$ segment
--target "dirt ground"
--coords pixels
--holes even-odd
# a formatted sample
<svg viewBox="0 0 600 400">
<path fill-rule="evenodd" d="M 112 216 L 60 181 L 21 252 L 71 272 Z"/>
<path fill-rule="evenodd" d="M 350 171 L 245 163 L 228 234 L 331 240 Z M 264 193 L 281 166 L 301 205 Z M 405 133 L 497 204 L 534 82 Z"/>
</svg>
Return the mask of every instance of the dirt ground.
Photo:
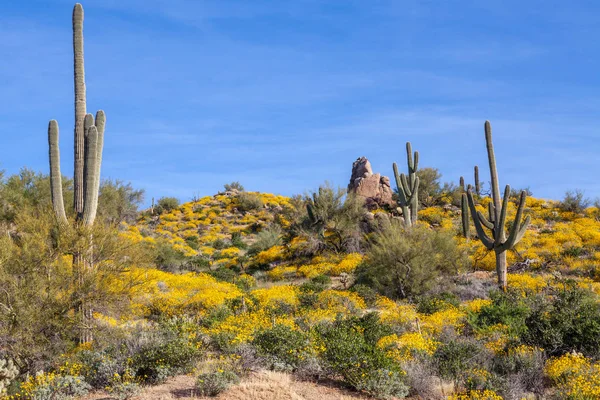
<svg viewBox="0 0 600 400">
<path fill-rule="evenodd" d="M 365 400 L 369 398 L 337 387 L 309 382 L 295 381 L 290 375 L 268 371 L 262 371 L 253 374 L 234 387 L 216 397 L 210 399 L 225 400 L 361 400 Z M 136 396 L 136 400 L 165 400 L 208 399 L 210 398 L 196 396 L 194 388 L 194 377 L 184 375 L 175 377 L 160 385 L 145 388 L 140 395 Z M 112 400 L 113 398 L 104 393 L 96 393 L 85 398 L 85 400 Z"/>
</svg>

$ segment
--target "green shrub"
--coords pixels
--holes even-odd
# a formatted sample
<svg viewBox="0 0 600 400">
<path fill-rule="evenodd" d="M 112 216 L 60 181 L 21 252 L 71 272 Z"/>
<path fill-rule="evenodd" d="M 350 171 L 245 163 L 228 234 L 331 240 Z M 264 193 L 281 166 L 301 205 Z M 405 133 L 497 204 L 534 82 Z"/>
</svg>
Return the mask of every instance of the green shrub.
<svg viewBox="0 0 600 400">
<path fill-rule="evenodd" d="M 263 202 L 259 195 L 254 193 L 242 192 L 237 196 L 236 201 L 237 208 L 242 212 L 246 212 L 259 209 L 263 207 Z"/>
<path fill-rule="evenodd" d="M 240 249 L 245 249 L 249 246 L 243 241 L 243 238 L 241 232 L 233 232 L 231 235 L 231 245 Z"/>
<path fill-rule="evenodd" d="M 520 293 L 508 290 L 508 292 L 503 292 L 495 291 L 491 293 L 491 304 L 485 305 L 476 313 L 469 313 L 467 319 L 471 327 L 477 331 L 485 332 L 496 325 L 501 324 L 508 326 L 508 333 L 514 337 L 521 337 L 527 330 L 526 319 L 531 310 L 528 304 L 528 299 L 522 297 Z"/>
<path fill-rule="evenodd" d="M 222 250 L 226 248 L 230 247 L 230 243 L 229 243 L 223 239 L 219 238 L 218 237 L 211 245 L 212 247 L 217 250 Z"/>
<path fill-rule="evenodd" d="M 576 282 L 566 282 L 562 288 L 552 290 L 548 293 L 537 296 L 532 305 L 532 311 L 523 322 L 529 327 L 523 339 L 526 343 L 543 348 L 549 354 L 554 356 L 574 351 L 580 352 L 589 357 L 594 358 L 600 357 L 600 305 L 597 295 L 588 290 L 577 287 Z"/>
<path fill-rule="evenodd" d="M 309 340 L 307 335 L 302 332 L 281 324 L 276 324 L 273 327 L 261 330 L 255 336 L 253 343 L 258 348 L 260 352 L 270 360 L 272 368 L 280 370 L 292 370 L 296 369 L 309 353 Z"/>
<path fill-rule="evenodd" d="M 354 284 L 349 290 L 357 294 L 364 300 L 366 305 L 370 307 L 374 306 L 377 300 L 378 295 L 377 291 L 370 287 L 366 285 L 362 284 Z"/>
<path fill-rule="evenodd" d="M 337 375 L 342 376 L 347 383 L 358 390 L 364 390 L 371 395 L 386 398 L 392 395 L 400 397 L 406 396 L 407 392 L 402 380 L 402 372 L 398 364 L 386 355 L 385 351 L 377 347 L 377 340 L 389 333 L 388 328 L 380 323 L 376 314 L 368 314 L 360 319 L 355 317 L 343 320 L 337 320 L 332 323 L 316 327 L 316 332 L 325 349 L 321 356 L 327 368 Z M 383 373 L 388 375 L 389 381 L 383 380 Z"/>
<path fill-rule="evenodd" d="M 180 204 L 178 199 L 173 197 L 161 197 L 157 202 L 157 206 L 156 204 L 155 210 L 158 214 L 167 213 L 179 207 L 179 203 Z"/>
<path fill-rule="evenodd" d="M 570 190 L 566 192 L 564 198 L 559 204 L 559 208 L 564 211 L 572 212 L 577 213 L 582 213 L 591 203 L 590 199 L 586 198 L 583 191 L 579 189 L 572 191 Z"/>
<path fill-rule="evenodd" d="M 312 278 L 308 281 L 303 283 L 299 288 L 302 293 L 319 293 L 326 289 L 331 283 L 331 277 L 324 275 L 319 275 Z"/>
<path fill-rule="evenodd" d="M 109 385 L 105 388 L 112 396 L 119 400 L 126 400 L 134 397 L 138 395 L 141 391 L 141 387 L 138 381 L 140 380 L 136 378 L 130 369 L 128 369 L 122 374 L 117 374 L 113 375 L 112 379 Z"/>
<path fill-rule="evenodd" d="M 466 256 L 458 247 L 451 232 L 433 231 L 421 226 L 414 226 L 408 230 L 400 221 L 392 221 L 381 231 L 374 235 L 373 243 L 367 253 L 365 260 L 356 270 L 356 283 L 369 286 L 386 296 L 392 298 L 403 298 L 417 296 L 427 292 L 436 284 L 438 279 L 445 274 L 455 273 L 466 264 Z"/>
<path fill-rule="evenodd" d="M 432 296 L 428 296 L 420 298 L 417 304 L 417 312 L 425 314 L 432 314 L 436 312 L 441 311 L 453 307 L 459 307 L 460 303 L 459 298 L 455 295 L 451 293 L 443 293 L 436 295 Z"/>
<path fill-rule="evenodd" d="M 134 356 L 132 365 L 135 369 L 135 375 L 144 381 L 150 383 L 158 383 L 163 382 L 170 376 L 180 373 L 185 373 L 190 371 L 199 357 L 199 350 L 193 345 L 187 341 L 179 338 L 174 339 L 158 340 L 149 343 L 142 347 L 138 353 Z"/>
<path fill-rule="evenodd" d="M 164 271 L 172 272 L 176 272 L 180 270 L 182 266 L 186 261 L 186 256 L 180 251 L 174 248 L 172 244 L 163 239 L 161 240 L 157 240 L 155 248 L 155 255 L 154 260 L 157 267 L 158 268 Z"/>
<path fill-rule="evenodd" d="M 91 387 L 84 379 L 82 376 L 72 376 L 68 375 L 64 376 L 59 375 L 54 379 L 49 381 L 41 385 L 35 387 L 31 396 L 32 400 L 70 400 L 87 395 Z"/>
<path fill-rule="evenodd" d="M 231 283 L 233 283 L 237 276 L 237 275 L 234 271 L 230 269 L 225 267 L 222 267 L 215 270 L 211 271 L 208 272 L 208 274 L 219 280 Z"/>
<path fill-rule="evenodd" d="M 493 362 L 493 369 L 497 374 L 506 378 L 506 385 L 509 386 L 503 390 L 508 391 L 514 391 L 520 388 L 523 392 L 518 398 L 524 397 L 525 392 L 535 393 L 539 395 L 543 394 L 544 386 L 544 367 L 546 359 L 543 350 L 534 347 L 530 348 L 511 347 L 506 353 L 502 353 L 496 357 Z"/>
<path fill-rule="evenodd" d="M 229 191 L 236 190 L 242 192 L 245 190 L 243 186 L 240 182 L 236 181 L 234 181 L 232 182 L 224 185 L 224 187 L 225 191 Z"/>
<path fill-rule="evenodd" d="M 202 396 L 216 396 L 226 390 L 231 386 L 239 383 L 239 377 L 233 371 L 219 370 L 219 371 L 204 373 L 199 375 L 196 381 L 196 389 L 198 390 L 198 394 Z"/>
<path fill-rule="evenodd" d="M 477 343 L 464 339 L 451 339 L 442 343 L 436 350 L 433 356 L 433 362 L 437 369 L 438 373 L 442 378 L 451 380 L 457 384 L 465 379 L 467 371 L 477 366 L 477 360 L 483 350 Z"/>
<path fill-rule="evenodd" d="M 249 247 L 248 251 L 248 255 L 253 255 L 277 245 L 280 245 L 282 241 L 282 230 L 280 226 L 276 225 L 270 225 L 270 226 L 260 231 L 257 235 L 254 243 Z"/>
<path fill-rule="evenodd" d="M 392 370 L 378 369 L 367 372 L 363 378 L 362 376 L 356 388 L 358 390 L 363 391 L 378 399 L 396 399 L 406 397 L 409 393 L 409 388 L 405 383 L 403 373 L 398 370 Z"/>
</svg>

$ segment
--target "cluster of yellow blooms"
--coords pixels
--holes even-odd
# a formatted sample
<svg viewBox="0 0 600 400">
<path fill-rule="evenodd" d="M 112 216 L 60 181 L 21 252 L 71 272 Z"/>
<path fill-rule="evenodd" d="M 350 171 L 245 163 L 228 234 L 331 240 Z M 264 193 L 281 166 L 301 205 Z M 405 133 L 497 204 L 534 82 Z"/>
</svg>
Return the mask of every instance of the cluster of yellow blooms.
<svg viewBox="0 0 600 400">
<path fill-rule="evenodd" d="M 504 399 L 493 390 L 472 390 L 465 393 L 461 393 L 452 395 L 448 397 L 448 400 L 502 400 Z"/>
<path fill-rule="evenodd" d="M 408 332 L 399 336 L 395 334 L 383 337 L 377 343 L 378 347 L 386 350 L 388 355 L 400 362 L 405 362 L 413 359 L 418 354 L 422 354 L 431 356 L 435 351 L 439 343 L 431 337 L 418 332 Z"/>
<path fill-rule="evenodd" d="M 545 369 L 546 374 L 556 386 L 563 398 L 575 400 L 594 399 L 600 398 L 600 364 L 592 362 L 580 354 L 569 353 L 560 357 L 548 360 Z"/>
</svg>

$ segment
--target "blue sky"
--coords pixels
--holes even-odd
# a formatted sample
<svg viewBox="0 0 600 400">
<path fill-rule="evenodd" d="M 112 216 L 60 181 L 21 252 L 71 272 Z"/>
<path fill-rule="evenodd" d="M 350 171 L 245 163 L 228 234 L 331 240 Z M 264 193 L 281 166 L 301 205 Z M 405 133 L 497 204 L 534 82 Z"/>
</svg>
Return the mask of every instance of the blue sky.
<svg viewBox="0 0 600 400">
<path fill-rule="evenodd" d="M 238 180 L 248 189 L 292 195 L 314 189 L 326 180 L 340 186 L 347 186 L 352 162 L 359 156 L 368 156 L 375 171 L 390 175 L 393 160 L 405 165 L 404 143 L 410 140 L 421 155 L 421 165 L 439 168 L 445 181 L 457 182 L 460 174 L 472 179 L 472 165 L 480 165 L 482 180 L 489 181 L 482 123 L 492 121 L 501 184 L 530 188 L 537 197 L 561 198 L 567 189 L 582 188 L 589 197 L 600 196 L 598 169 L 600 146 L 600 44 L 600 5 L 596 1 L 364 0 L 315 1 L 215 0 L 91 0 L 83 2 L 88 112 L 103 108 L 108 113 L 102 176 L 126 180 L 147 191 L 147 197 L 174 196 L 186 201 L 195 195 L 213 195 L 227 182 Z M 73 97 L 71 26 L 72 0 L 0 1 L 0 168 L 14 174 L 24 165 L 47 172 L 47 120 L 59 120 L 63 175 L 72 175 Z"/>
</svg>

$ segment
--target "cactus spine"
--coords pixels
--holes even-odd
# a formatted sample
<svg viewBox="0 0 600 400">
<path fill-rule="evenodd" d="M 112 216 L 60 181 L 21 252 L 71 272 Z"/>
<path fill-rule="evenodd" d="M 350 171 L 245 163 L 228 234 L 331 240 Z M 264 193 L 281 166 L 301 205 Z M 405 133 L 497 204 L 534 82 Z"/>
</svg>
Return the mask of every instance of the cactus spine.
<svg viewBox="0 0 600 400">
<path fill-rule="evenodd" d="M 83 50 L 83 9 L 81 4 L 76 4 L 73 11 L 73 37 L 75 88 L 75 143 L 74 150 L 75 154 L 74 177 L 74 209 L 77 221 L 89 227 L 93 224 L 97 211 L 102 153 L 104 140 L 105 120 L 105 115 L 102 110 L 98 111 L 95 120 L 92 114 L 85 114 L 86 107 Z M 68 223 L 64 207 L 60 167 L 59 130 L 57 121 L 51 120 L 48 127 L 49 152 L 51 187 L 53 208 L 57 218 L 62 223 Z"/>
<path fill-rule="evenodd" d="M 74 6 L 72 20 L 73 30 L 75 118 L 74 141 L 74 202 L 75 224 L 90 227 L 94 224 L 97 211 L 100 180 L 101 161 L 103 149 L 105 125 L 106 119 L 103 111 L 97 111 L 96 118 L 91 114 L 86 114 L 86 95 L 84 65 L 83 38 L 83 7 L 79 3 Z M 64 207 L 60 167 L 59 130 L 57 121 L 51 120 L 48 127 L 48 132 L 50 175 L 53 209 L 60 224 L 65 226 L 68 222 Z M 93 318 L 91 305 L 83 293 L 79 310 L 82 319 L 81 324 L 80 341 L 83 343 L 92 341 L 91 322 Z M 90 258 L 92 249 L 91 247 L 83 253 L 79 252 L 73 254 L 73 263 L 77 284 L 82 288 L 86 271 L 93 268 Z"/>
<path fill-rule="evenodd" d="M 399 196 L 398 203 L 402 210 L 405 225 L 409 227 L 413 225 L 417 221 L 418 203 L 418 196 L 419 178 L 416 174 L 419 158 L 419 153 L 415 150 L 413 158 L 412 148 L 410 142 L 406 143 L 408 171 L 409 171 L 408 177 L 403 173 L 399 175 L 397 164 L 393 162 L 393 169 Z"/>
<path fill-rule="evenodd" d="M 492 201 L 488 207 L 488 217 L 486 218 L 481 212 L 477 210 L 471 188 L 467 192 L 467 200 L 478 238 L 488 250 L 494 250 L 496 255 L 496 267 L 499 285 L 504 291 L 507 286 L 507 274 L 506 251 L 512 249 L 518 243 L 525 233 L 530 222 L 530 215 L 521 223 L 526 200 L 526 191 L 521 191 L 516 215 L 507 237 L 505 231 L 505 223 L 511 186 L 506 185 L 503 198 L 501 199 L 494 150 L 492 140 L 491 124 L 486 120 L 485 125 L 485 136 L 491 177 L 492 193 Z M 491 237 L 487 234 L 484 228 L 491 230 Z M 465 220 L 463 217 L 463 225 Z"/>
</svg>

